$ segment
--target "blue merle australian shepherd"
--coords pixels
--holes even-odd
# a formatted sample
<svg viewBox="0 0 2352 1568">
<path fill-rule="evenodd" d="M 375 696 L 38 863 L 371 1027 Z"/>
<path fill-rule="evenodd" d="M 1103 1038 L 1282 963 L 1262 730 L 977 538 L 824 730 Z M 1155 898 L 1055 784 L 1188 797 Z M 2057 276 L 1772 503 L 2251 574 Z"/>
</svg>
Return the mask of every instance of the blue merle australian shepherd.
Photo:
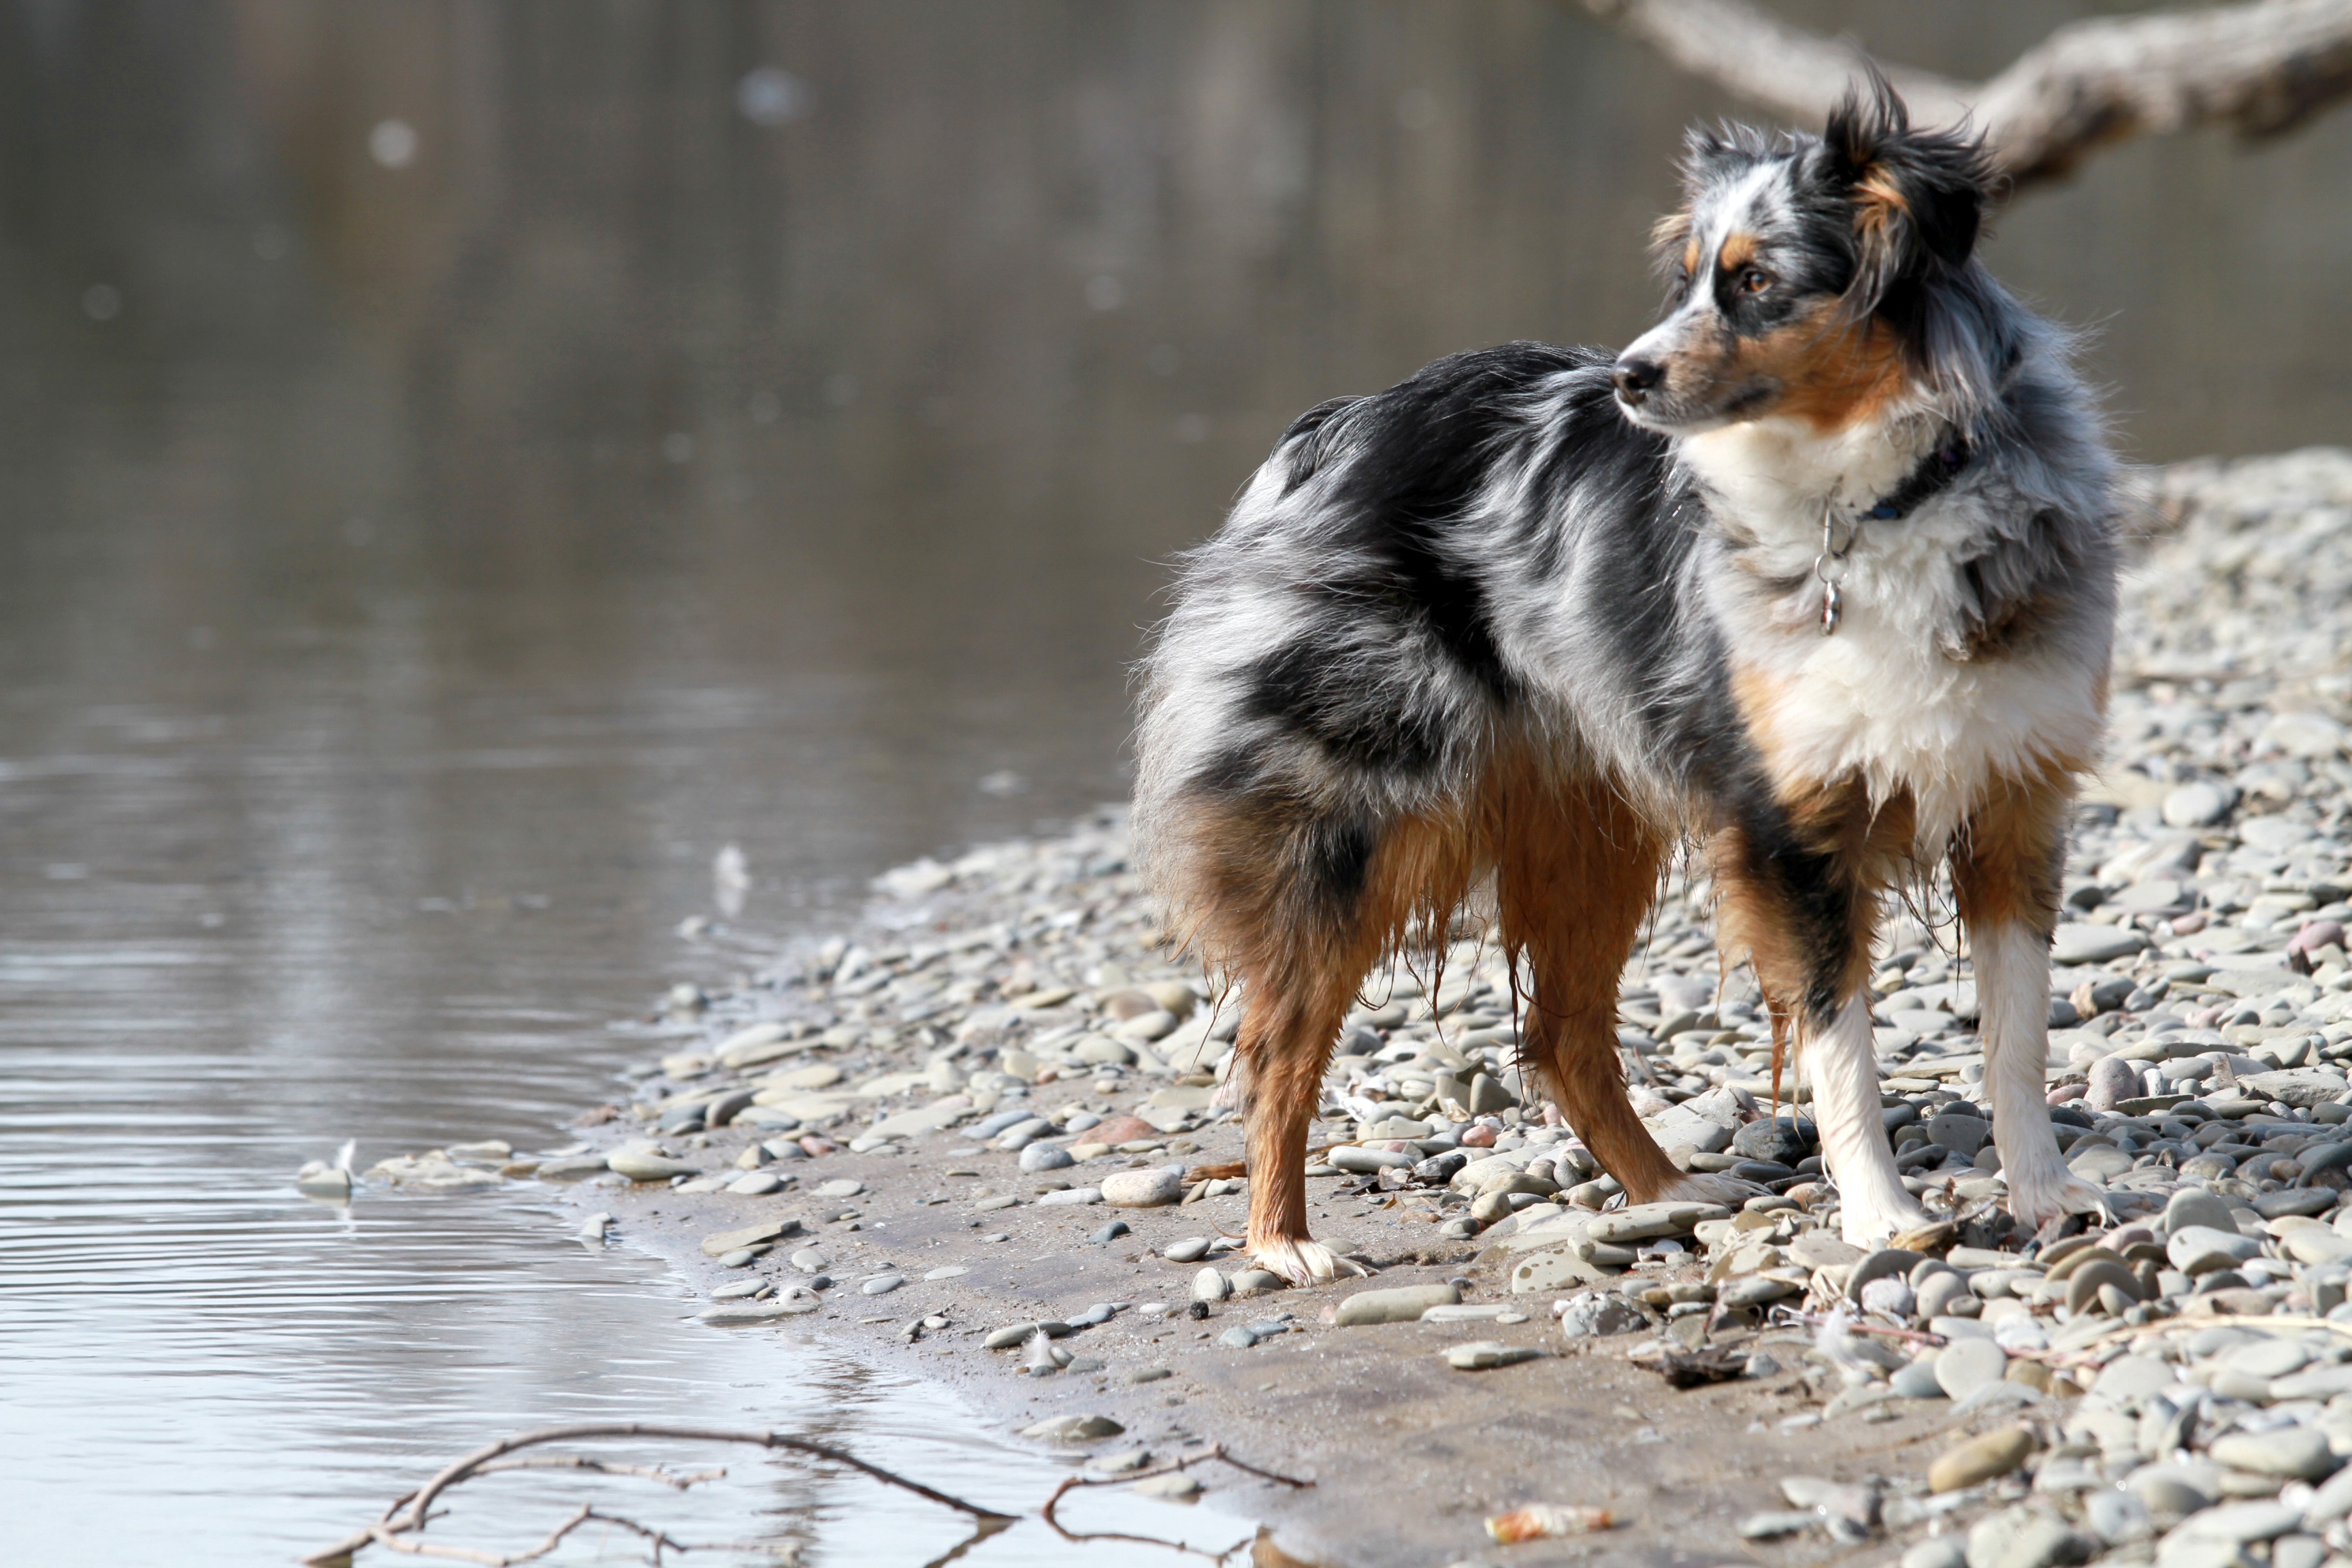
<svg viewBox="0 0 2352 1568">
<path fill-rule="evenodd" d="M 1477 895 L 1531 986 L 1522 1063 L 1632 1199 L 1738 1199 L 1756 1188 L 1675 1168 L 1629 1105 L 1614 1030 L 1619 982 L 1675 845 L 1700 846 L 1712 877 L 1724 962 L 1751 963 L 1776 1027 L 1799 1046 L 1848 1239 L 1875 1241 L 1923 1220 L 1884 1135 L 1866 983 L 1876 921 L 1890 893 L 1946 865 L 1976 961 L 1990 1093 L 2012 1213 L 2036 1226 L 2098 1201 L 2061 1161 L 2044 1104 L 2049 955 L 2074 781 L 2101 744 L 2115 599 L 2116 468 L 2062 333 L 2016 303 L 1973 256 L 1990 175 L 1965 136 L 1918 130 L 1882 82 L 1845 101 L 1820 136 L 1695 135 L 1686 162 L 1687 201 L 1657 235 L 1671 289 L 1665 318 L 1621 353 L 1520 342 L 1440 360 L 1382 394 L 1329 401 L 1297 420 L 1244 489 L 1222 532 L 1191 555 L 1144 674 L 1136 823 L 1147 864 L 1181 935 L 1238 986 L 1249 1126 L 1251 1253 L 1298 1283 L 1354 1269 L 1308 1237 L 1303 1180 L 1306 1137 L 1340 1022 L 1371 965 Z"/>
</svg>

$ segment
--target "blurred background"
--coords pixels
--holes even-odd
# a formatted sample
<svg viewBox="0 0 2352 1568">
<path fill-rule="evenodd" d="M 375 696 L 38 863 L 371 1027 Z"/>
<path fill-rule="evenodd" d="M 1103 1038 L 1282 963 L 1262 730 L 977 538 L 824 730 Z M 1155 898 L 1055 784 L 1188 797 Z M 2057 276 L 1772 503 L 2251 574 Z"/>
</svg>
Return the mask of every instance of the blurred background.
<svg viewBox="0 0 2352 1568">
<path fill-rule="evenodd" d="M 718 979 L 856 906 L 868 876 L 898 860 L 1049 823 L 1125 794 L 1126 676 L 1171 552 L 1200 538 L 1286 420 L 1326 396 L 1380 388 L 1441 353 L 1513 338 L 1622 343 L 1651 313 L 1643 250 L 1684 126 L 1732 106 L 1570 5 L 1538 0 L 863 0 L 847 4 L 410 0 L 16 0 L 0 6 L 0 1344 L 13 1369 L 0 1434 L 0 1531 L 79 1562 L 73 1496 L 111 1523 L 210 1507 L 229 1562 L 332 1535 L 493 1419 L 643 1402 L 593 1373 L 616 1340 L 659 1344 L 679 1388 L 722 1383 L 656 1271 L 586 1268 L 526 1200 L 381 1201 L 328 1215 L 286 1188 L 292 1166 L 357 1135 L 362 1158 L 472 1136 L 543 1146 L 644 1041 L 606 1028 L 674 978 Z M 2351 403 L 2352 112 L 2250 151 L 2212 133 L 2126 142 L 2000 216 L 1989 256 L 2008 283 L 2090 337 L 2126 449 L 2146 461 L 2342 440 Z M 2084 5 L 1786 2 L 1781 15 L 1949 76 L 1989 76 Z M 755 885 L 716 946 L 675 933 L 712 904 L 711 858 L 741 845 Z"/>
</svg>

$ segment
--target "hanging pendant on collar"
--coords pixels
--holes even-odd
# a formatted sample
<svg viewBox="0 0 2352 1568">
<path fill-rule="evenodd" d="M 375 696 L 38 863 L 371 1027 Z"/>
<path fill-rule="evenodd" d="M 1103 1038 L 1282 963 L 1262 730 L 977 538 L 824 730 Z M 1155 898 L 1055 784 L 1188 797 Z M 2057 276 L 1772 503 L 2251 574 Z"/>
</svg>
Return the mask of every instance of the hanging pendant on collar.
<svg viewBox="0 0 2352 1568">
<path fill-rule="evenodd" d="M 1848 555 L 1859 542 L 1864 521 L 1898 521 L 1953 482 L 1973 456 L 1968 441 L 1956 434 L 1922 460 L 1902 485 L 1855 517 L 1843 548 L 1837 547 L 1835 502 L 1824 500 L 1821 552 L 1815 557 L 1814 573 L 1823 587 L 1818 625 L 1822 637 L 1832 636 L 1840 629 L 1843 615 L 1843 596 L 1839 580 Z"/>
<path fill-rule="evenodd" d="M 1821 636 L 1834 636 L 1842 622 L 1843 595 L 1835 573 L 1843 568 L 1845 556 L 1852 549 L 1858 535 L 1850 536 L 1844 549 L 1834 547 L 1834 510 L 1826 503 L 1823 509 L 1822 550 L 1814 564 L 1815 575 L 1823 587 L 1819 624 Z"/>
</svg>

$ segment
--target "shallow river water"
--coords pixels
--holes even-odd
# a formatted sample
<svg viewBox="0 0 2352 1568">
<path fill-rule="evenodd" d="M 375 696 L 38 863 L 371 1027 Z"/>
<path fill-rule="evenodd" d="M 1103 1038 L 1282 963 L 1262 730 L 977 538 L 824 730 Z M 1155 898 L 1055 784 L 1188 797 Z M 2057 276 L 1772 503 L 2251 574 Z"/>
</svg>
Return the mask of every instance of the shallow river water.
<svg viewBox="0 0 2352 1568">
<path fill-rule="evenodd" d="M 1125 674 L 1169 553 L 1200 533 L 1297 408 L 1390 382 L 1442 352 L 1517 336 L 1622 342 L 1651 309 L 1641 251 L 1681 126 L 1717 100 L 1549 0 L 1423 5 L 919 4 L 595 6 L 397 0 L 386 5 L 0 7 L 0 1561 L 52 1564 L 278 1563 L 337 1538 L 444 1458 L 520 1426 L 594 1416 L 727 1420 L 822 1434 L 985 1501 L 1035 1507 L 1057 1471 L 952 1400 L 772 1337 L 698 1328 L 679 1283 L 648 1258 L 572 1241 L 576 1214 L 535 1190 L 314 1205 L 289 1173 L 356 1138 L 361 1161 L 465 1139 L 548 1147 L 647 1042 L 619 1028 L 675 979 L 723 980 L 849 910 L 886 866 L 1056 819 L 1124 793 Z M 2005 216 L 1995 260 L 2021 289 L 2106 331 L 2095 348 L 2143 457 L 2339 438 L 2352 319 L 2333 309 L 2350 116 L 2248 156 L 2209 138 L 2129 146 Z M 734 1455 L 729 1482 L 642 1507 L 691 1537 L 811 1541 L 821 1562 L 924 1563 L 955 1548 L 957 1521 L 868 1485 Z M 2052 8 L 2019 0 L 1958 16 L 1904 5 L 1789 7 L 1958 75 L 1989 71 L 2051 25 Z M 507 1478 L 462 1505 L 487 1541 L 519 1542 L 581 1494 L 569 1483 Z M 747 906 L 714 938 L 677 934 L 713 909 L 712 858 L 734 842 L 754 872 Z M 1247 1531 L 1210 1512 L 1097 1498 L 1087 1509 L 1223 1544 Z M 1034 1521 L 973 1548 L 975 1564 L 1079 1561 Z M 617 1560 L 621 1542 L 581 1537 L 567 1560 Z"/>
</svg>

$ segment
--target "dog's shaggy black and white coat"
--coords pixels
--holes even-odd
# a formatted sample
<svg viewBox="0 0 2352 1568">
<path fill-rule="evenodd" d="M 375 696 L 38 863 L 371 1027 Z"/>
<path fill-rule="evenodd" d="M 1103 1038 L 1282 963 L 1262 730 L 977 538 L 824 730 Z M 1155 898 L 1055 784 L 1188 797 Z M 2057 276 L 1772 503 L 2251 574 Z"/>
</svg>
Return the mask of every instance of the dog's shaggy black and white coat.
<svg viewBox="0 0 2352 1568">
<path fill-rule="evenodd" d="M 1186 939 L 1241 986 L 1240 1066 L 1250 1089 L 1253 1256 L 1297 1282 L 1349 1268 L 1308 1237 L 1302 1177 L 1306 1133 L 1338 1026 L 1370 964 L 1475 893 L 1492 899 L 1506 944 L 1533 983 L 1523 1059 L 1633 1201 L 1754 1190 L 1675 1170 L 1627 1103 L 1614 1035 L 1617 984 L 1673 846 L 1696 840 L 1710 858 L 1725 963 L 1752 963 L 1780 1034 L 1799 1043 L 1849 1238 L 1876 1240 L 1920 1219 L 1883 1134 L 1866 986 L 1875 918 L 1888 890 L 1948 862 L 1975 954 L 1998 1141 L 2014 1213 L 2035 1224 L 2097 1202 L 2059 1159 L 2044 1106 L 2048 952 L 2072 783 L 2100 743 L 2114 603 L 2114 466 L 2061 335 L 2012 300 L 1973 258 L 1987 179 L 1978 150 L 1956 136 L 1915 131 L 1885 87 L 1840 108 L 1821 137 L 1695 136 L 1686 166 L 1688 205 L 1659 229 L 1672 290 L 1665 319 L 1622 353 L 1521 342 L 1444 359 L 1381 395 L 1330 401 L 1299 418 L 1246 486 L 1222 532 L 1190 556 L 1144 676 L 1136 820 L 1147 863 Z"/>
</svg>

